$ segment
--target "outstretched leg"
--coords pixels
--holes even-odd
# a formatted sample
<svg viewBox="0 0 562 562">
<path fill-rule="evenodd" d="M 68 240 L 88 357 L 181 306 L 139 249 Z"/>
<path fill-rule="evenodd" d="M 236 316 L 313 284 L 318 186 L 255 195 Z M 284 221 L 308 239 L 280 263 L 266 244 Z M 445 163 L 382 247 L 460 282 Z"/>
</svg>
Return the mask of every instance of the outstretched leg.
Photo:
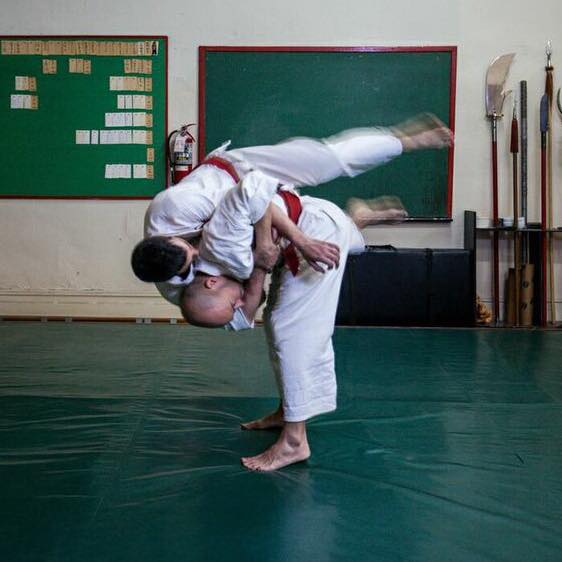
<svg viewBox="0 0 562 562">
<path fill-rule="evenodd" d="M 243 457 L 241 460 L 242 464 L 247 468 L 254 471 L 273 471 L 289 465 L 304 461 L 310 457 L 310 450 L 307 439 L 305 422 L 286 422 L 277 442 L 264 452 L 258 455 L 251 457 Z"/>
<path fill-rule="evenodd" d="M 226 152 L 223 156 L 232 161 L 244 172 L 254 169 L 258 169 L 285 184 L 297 187 L 313 186 L 325 183 L 341 176 L 353 177 L 386 163 L 404 151 L 431 148 L 441 148 L 452 143 L 452 132 L 432 114 L 423 114 L 394 127 L 388 128 L 365 127 L 347 130 L 323 139 L 316 139 L 301 137 L 288 140 L 279 144 L 235 149 Z"/>
</svg>

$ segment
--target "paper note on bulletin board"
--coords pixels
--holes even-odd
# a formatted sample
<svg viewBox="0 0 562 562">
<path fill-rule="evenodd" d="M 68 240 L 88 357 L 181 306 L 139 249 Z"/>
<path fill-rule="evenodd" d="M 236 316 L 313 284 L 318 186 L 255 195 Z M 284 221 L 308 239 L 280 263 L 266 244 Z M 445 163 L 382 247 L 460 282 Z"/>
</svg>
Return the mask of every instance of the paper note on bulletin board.
<svg viewBox="0 0 562 562">
<path fill-rule="evenodd" d="M 166 187 L 167 73 L 167 37 L 54 37 L 38 36 L 34 37 L 0 37 L 0 120 L 2 124 L 0 143 L 1 197 L 106 198 L 149 198 Z"/>
</svg>

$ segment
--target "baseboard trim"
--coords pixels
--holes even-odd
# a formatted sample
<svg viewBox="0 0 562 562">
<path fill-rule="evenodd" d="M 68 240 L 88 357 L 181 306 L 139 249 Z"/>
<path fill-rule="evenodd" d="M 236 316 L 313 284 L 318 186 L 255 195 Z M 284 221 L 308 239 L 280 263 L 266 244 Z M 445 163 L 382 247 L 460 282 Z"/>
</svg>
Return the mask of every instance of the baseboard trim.
<svg viewBox="0 0 562 562">
<path fill-rule="evenodd" d="M 31 321 L 48 322 L 99 322 L 103 323 L 107 322 L 124 323 L 140 323 L 145 324 L 156 323 L 187 324 L 183 318 L 149 318 L 127 317 L 103 317 L 83 316 L 85 317 L 75 316 L 70 317 L 64 316 L 44 316 L 22 315 L 0 315 L 0 321 L 18 321 L 27 322 Z"/>
<path fill-rule="evenodd" d="M 100 318 L 105 320 L 114 318 L 118 321 L 134 321 L 146 318 L 167 321 L 171 319 L 181 320 L 182 316 L 179 308 L 169 303 L 159 295 L 145 295 L 109 294 L 86 292 L 63 293 L 59 292 L 40 292 L 36 291 L 28 293 L 22 291 L 14 292 L 2 291 L 0 295 L 0 317 L 7 318 L 48 318 L 57 319 L 74 318 L 87 319 Z"/>
</svg>

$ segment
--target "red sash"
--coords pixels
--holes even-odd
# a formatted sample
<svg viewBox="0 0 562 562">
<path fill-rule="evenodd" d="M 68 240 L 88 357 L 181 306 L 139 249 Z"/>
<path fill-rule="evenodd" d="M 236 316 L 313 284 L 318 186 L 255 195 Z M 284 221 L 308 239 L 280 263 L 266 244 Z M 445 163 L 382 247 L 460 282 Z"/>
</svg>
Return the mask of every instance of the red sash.
<svg viewBox="0 0 562 562">
<path fill-rule="evenodd" d="M 279 190 L 278 194 L 284 201 L 287 208 L 289 218 L 297 225 L 302 211 L 302 205 L 299 196 L 289 191 L 283 191 Z M 297 276 L 299 265 L 299 259 L 294 244 L 292 243 L 282 252 L 287 266 L 294 276 Z"/>
<path fill-rule="evenodd" d="M 213 156 L 204 160 L 198 167 L 204 165 L 211 165 L 216 167 L 227 172 L 231 176 L 235 183 L 238 183 L 240 180 L 239 176 L 234 167 L 232 163 L 227 160 L 217 156 Z"/>
</svg>

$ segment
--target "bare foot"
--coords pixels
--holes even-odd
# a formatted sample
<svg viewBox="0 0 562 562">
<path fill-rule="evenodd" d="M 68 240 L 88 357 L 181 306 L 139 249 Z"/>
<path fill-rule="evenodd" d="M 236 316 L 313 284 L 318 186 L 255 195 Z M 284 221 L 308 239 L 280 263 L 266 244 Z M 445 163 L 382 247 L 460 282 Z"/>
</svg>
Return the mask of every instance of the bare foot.
<svg viewBox="0 0 562 562">
<path fill-rule="evenodd" d="M 276 411 L 270 414 L 256 420 L 244 423 L 241 423 L 241 428 L 247 430 L 262 430 L 276 428 L 280 428 L 284 427 L 283 412 L 281 406 Z"/>
<path fill-rule="evenodd" d="M 264 452 L 258 455 L 251 457 L 244 457 L 240 460 L 244 466 L 250 470 L 257 471 L 273 471 L 289 465 L 304 461 L 310 457 L 310 449 L 307 441 L 304 422 L 295 422 L 286 424 L 277 442 Z"/>
<path fill-rule="evenodd" d="M 351 218 L 358 228 L 362 229 L 368 226 L 383 223 L 389 224 L 401 222 L 409 216 L 398 198 L 392 197 L 383 197 L 371 200 L 365 200 L 354 198 L 350 199 L 347 204 L 347 210 Z M 392 206 L 386 207 L 385 199 L 392 200 Z"/>
<path fill-rule="evenodd" d="M 433 114 L 428 113 L 424 113 L 396 126 L 391 128 L 391 130 L 401 142 L 405 152 L 422 149 L 437 149 L 446 147 L 451 145 L 453 141 L 453 134 L 448 127 Z"/>
</svg>

